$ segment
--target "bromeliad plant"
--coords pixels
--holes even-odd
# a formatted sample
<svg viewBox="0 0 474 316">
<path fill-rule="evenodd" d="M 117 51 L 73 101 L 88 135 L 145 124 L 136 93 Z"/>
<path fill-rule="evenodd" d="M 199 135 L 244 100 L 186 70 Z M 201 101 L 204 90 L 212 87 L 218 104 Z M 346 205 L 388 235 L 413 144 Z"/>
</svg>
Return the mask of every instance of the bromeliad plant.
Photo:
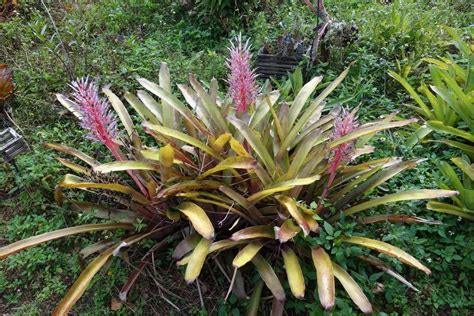
<svg viewBox="0 0 474 316">
<path fill-rule="evenodd" d="M 454 215 L 462 217 L 470 220 L 474 220 L 474 164 L 471 163 L 467 157 L 455 157 L 450 160 L 462 171 L 462 177 L 459 177 L 454 168 L 448 163 L 444 161 L 440 162 L 439 167 L 444 179 L 438 182 L 438 186 L 443 189 L 454 189 L 459 192 L 459 196 L 454 196 L 450 198 L 454 201 L 454 205 L 441 202 L 431 201 L 427 204 L 427 208 L 431 210 Z"/>
<path fill-rule="evenodd" d="M 198 278 L 208 256 L 233 256 L 234 275 L 231 288 L 235 290 L 234 282 L 244 264 L 253 264 L 274 298 L 274 312 L 282 314 L 286 295 L 281 281 L 287 279 L 292 294 L 300 300 L 305 296 L 306 286 L 300 262 L 310 260 L 315 265 L 318 296 L 323 307 L 331 310 L 335 301 L 335 278 L 339 281 L 357 306 L 366 314 L 373 310 L 366 296 L 348 272 L 335 263 L 324 248 L 311 245 L 308 240 L 318 235 L 320 224 L 336 223 L 342 214 L 348 221 L 367 209 L 399 201 L 448 197 L 458 193 L 451 190 L 414 190 L 373 197 L 371 193 L 380 185 L 404 170 L 415 167 L 419 161 L 404 161 L 392 157 L 351 164 L 357 156 L 370 153 L 373 149 L 366 144 L 375 133 L 409 124 L 415 120 L 394 121 L 394 114 L 381 120 L 362 124 L 358 122 L 356 110 L 348 111 L 336 107 L 325 111 L 325 99 L 347 75 L 349 68 L 327 86 L 315 98 L 311 97 L 323 77 L 314 78 L 303 86 L 291 101 L 280 101 L 280 91 L 265 91 L 257 95 L 246 89 L 257 89 L 247 57 L 243 63 L 240 54 L 248 54 L 247 47 L 238 42 L 233 49 L 238 51 L 228 62 L 232 73 L 229 80 L 232 99 L 219 93 L 217 80 L 211 80 L 208 90 L 191 74 L 190 85 L 177 85 L 187 105 L 173 94 L 167 65 L 161 64 L 159 85 L 143 78 L 137 78 L 143 89 L 134 94 L 127 92 L 124 97 L 143 121 L 143 129 L 156 140 L 156 146 L 150 147 L 144 145 L 124 104 L 109 88 L 102 89 L 109 101 L 100 98 L 96 84 L 86 79 L 73 83 L 73 97 L 58 95 L 59 101 L 76 115 L 92 140 L 104 144 L 115 158 L 113 162 L 101 163 L 84 153 L 64 145 L 47 144 L 52 148 L 75 157 L 80 163 L 60 158 L 61 162 L 79 175 L 66 174 L 55 193 L 58 202 L 63 203 L 63 189 L 82 189 L 108 198 L 115 205 L 100 205 L 96 203 L 72 201 L 77 208 L 98 216 L 111 219 L 113 223 L 86 225 L 64 229 L 19 241 L 0 249 L 0 259 L 48 240 L 84 232 L 121 229 L 130 232 L 118 242 L 107 241 L 84 250 L 87 255 L 99 253 L 82 273 L 55 310 L 58 315 L 66 314 L 80 297 L 93 277 L 111 256 L 145 239 L 157 240 L 157 244 L 145 256 L 157 251 L 168 237 L 186 236 L 175 248 L 173 256 L 184 269 L 186 282 L 193 282 Z M 344 235 L 337 238 L 337 242 L 361 246 L 395 258 L 428 274 L 430 270 L 406 252 L 387 243 L 361 236 Z M 400 214 L 385 214 L 360 218 L 361 225 L 379 222 L 426 222 L 419 217 Z M 263 282 L 255 286 L 248 311 L 256 315 Z M 365 257 L 366 261 L 408 283 L 376 257 Z M 131 278 L 120 295 L 123 299 L 136 278 Z M 272 268 L 282 263 L 287 275 L 280 275 Z M 107 174 L 127 172 L 131 181 Z M 145 224 L 145 228 L 137 232 L 132 225 L 138 221 Z M 124 128 L 122 133 L 116 125 L 119 118 Z M 304 241 L 296 244 L 293 239 L 297 236 Z M 118 117 L 109 108 L 110 103 Z M 309 207 L 314 200 L 317 206 Z"/>
<path fill-rule="evenodd" d="M 459 52 L 459 57 L 450 56 L 437 59 L 433 58 L 424 58 L 429 64 L 431 80 L 428 85 L 423 83 L 418 90 L 422 93 L 425 100 L 415 90 L 402 76 L 392 71 L 388 73 L 404 87 L 418 106 L 407 105 L 426 119 L 426 126 L 421 126 L 408 143 L 413 145 L 433 131 L 449 135 L 455 139 L 446 139 L 441 142 L 454 147 L 459 148 L 472 157 L 474 156 L 474 47 L 461 39 L 454 29 L 446 27 L 446 31 L 450 34 Z"/>
</svg>

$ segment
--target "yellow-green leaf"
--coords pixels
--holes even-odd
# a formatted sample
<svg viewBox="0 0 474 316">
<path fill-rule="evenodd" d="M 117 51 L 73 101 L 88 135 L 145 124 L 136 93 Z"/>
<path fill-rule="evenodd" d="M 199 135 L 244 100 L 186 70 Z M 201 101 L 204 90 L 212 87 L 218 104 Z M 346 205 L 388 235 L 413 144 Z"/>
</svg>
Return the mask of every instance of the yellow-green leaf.
<svg viewBox="0 0 474 316">
<path fill-rule="evenodd" d="M 232 137 L 230 140 L 230 144 L 231 148 L 238 156 L 245 157 L 251 157 L 251 156 L 242 145 L 239 141 Z"/>
<path fill-rule="evenodd" d="M 28 248 L 42 243 L 68 236 L 88 232 L 98 231 L 102 230 L 121 229 L 125 229 L 129 230 L 133 229 L 133 225 L 125 223 L 112 223 L 110 224 L 89 224 L 66 228 L 46 233 L 31 237 L 18 241 L 6 246 L 0 248 L 0 259 L 3 259 L 18 252 Z"/>
<path fill-rule="evenodd" d="M 345 242 L 362 246 L 371 249 L 378 251 L 385 254 L 396 258 L 400 261 L 419 269 L 429 275 L 431 272 L 427 267 L 422 264 L 416 259 L 401 249 L 384 242 L 368 238 L 356 236 L 350 237 L 344 237 L 340 239 Z"/>
<path fill-rule="evenodd" d="M 368 201 L 360 203 L 345 210 L 344 213 L 347 216 L 352 215 L 358 212 L 380 205 L 384 205 L 388 203 L 392 203 L 401 201 L 414 200 L 419 200 L 440 198 L 453 196 L 458 194 L 458 191 L 446 190 L 418 189 L 415 189 L 386 195 L 381 197 L 372 199 Z M 340 215 L 335 215 L 328 220 L 331 222 L 338 219 Z"/>
<path fill-rule="evenodd" d="M 199 176 L 198 179 L 202 179 L 214 173 L 230 169 L 251 169 L 255 167 L 256 163 L 255 159 L 247 157 L 232 156 L 222 161 L 214 167 L 208 170 Z"/>
<path fill-rule="evenodd" d="M 185 255 L 195 248 L 195 247 L 202 237 L 198 234 L 194 233 L 187 236 L 178 244 L 174 250 L 172 255 L 173 259 L 180 259 Z"/>
<path fill-rule="evenodd" d="M 320 179 L 319 174 L 314 176 L 305 178 L 301 178 L 280 182 L 267 186 L 264 190 L 257 192 L 250 196 L 247 200 L 252 203 L 255 203 L 260 200 L 276 193 L 280 192 L 287 191 L 297 186 L 308 185 Z"/>
<path fill-rule="evenodd" d="M 334 306 L 335 300 L 335 285 L 333 267 L 332 263 L 328 254 L 324 250 L 323 248 L 320 247 L 312 249 L 312 257 L 315 268 L 316 268 L 317 276 L 318 293 L 319 299 L 322 305 L 326 310 L 330 310 Z"/>
<path fill-rule="evenodd" d="M 231 236 L 231 240 L 236 241 L 251 239 L 260 238 L 264 238 L 275 239 L 275 236 L 274 231 L 272 227 L 268 225 L 263 225 L 259 226 L 254 226 L 242 229 L 242 230 L 236 232 Z"/>
<path fill-rule="evenodd" d="M 270 264 L 265 260 L 263 256 L 258 254 L 253 257 L 252 262 L 255 266 L 260 276 L 264 281 L 266 285 L 269 289 L 275 298 L 279 301 L 284 301 L 286 297 L 284 290 L 278 278 Z"/>
<path fill-rule="evenodd" d="M 303 231 L 305 236 L 309 235 L 310 230 L 309 225 L 301 212 L 297 207 L 296 202 L 295 200 L 287 196 L 281 196 L 277 198 L 277 199 L 288 211 L 292 217 L 293 218 L 294 218 Z"/>
<path fill-rule="evenodd" d="M 371 304 L 362 290 L 359 286 L 349 274 L 337 264 L 332 262 L 334 275 L 337 278 L 351 298 L 352 300 L 359 308 L 363 313 L 368 314 L 372 313 L 372 308 Z"/>
<path fill-rule="evenodd" d="M 68 291 L 59 304 L 51 314 L 55 316 L 63 315 L 67 315 L 74 305 L 84 293 L 92 279 L 99 270 L 106 264 L 108 260 L 112 255 L 115 250 L 120 244 L 117 244 L 102 253 L 92 261 L 76 280 L 75 282 Z M 129 244 L 138 238 L 135 235 L 123 241 Z"/>
<path fill-rule="evenodd" d="M 83 174 L 89 176 L 91 175 L 91 170 L 87 168 L 73 162 L 69 160 L 61 158 L 56 158 L 61 164 L 74 171 L 74 172 Z"/>
<path fill-rule="evenodd" d="M 267 170 L 275 170 L 275 164 L 273 159 L 268 151 L 265 147 L 261 139 L 256 135 L 254 131 L 250 129 L 248 125 L 244 122 L 236 118 L 232 117 L 227 118 L 235 127 L 245 138 L 249 144 L 256 153 L 263 163 L 267 168 Z"/>
<path fill-rule="evenodd" d="M 437 212 L 459 216 L 470 220 L 474 220 L 474 211 L 472 211 L 458 207 L 454 205 L 449 204 L 440 202 L 431 201 L 427 203 L 427 209 Z"/>
<path fill-rule="evenodd" d="M 102 90 L 107 96 L 112 106 L 117 113 L 127 132 L 128 136 L 132 139 L 132 135 L 134 134 L 134 125 L 128 112 L 125 107 L 123 103 L 108 87 L 104 87 Z"/>
<path fill-rule="evenodd" d="M 56 150 L 73 156 L 83 161 L 92 167 L 94 167 L 100 164 L 100 163 L 91 157 L 84 153 L 76 149 L 66 146 L 58 144 L 48 143 L 44 145 L 48 148 Z"/>
<path fill-rule="evenodd" d="M 95 189 L 104 189 L 123 193 L 131 196 L 133 200 L 143 204 L 149 204 L 150 202 L 145 196 L 128 186 L 123 185 L 115 183 L 102 183 L 88 182 L 81 178 L 71 174 L 66 174 L 62 181 L 59 184 L 60 187 L 67 188 L 75 188 L 86 189 L 90 188 Z"/>
<path fill-rule="evenodd" d="M 207 239 L 214 239 L 214 228 L 209 218 L 206 213 L 201 207 L 194 203 L 190 202 L 183 202 L 177 207 L 181 212 L 187 216 L 196 231 L 202 236 Z"/>
<path fill-rule="evenodd" d="M 129 92 L 124 93 L 124 97 L 140 116 L 142 119 L 148 121 L 153 124 L 160 124 L 160 116 L 155 115 L 142 101 L 133 94 Z"/>
<path fill-rule="evenodd" d="M 276 239 L 278 239 L 281 243 L 285 243 L 289 240 L 296 236 L 301 230 L 302 229 L 298 226 L 294 224 L 292 219 L 287 219 L 281 226 L 281 227 L 276 226 L 274 227 Z"/>
<path fill-rule="evenodd" d="M 211 148 L 203 143 L 197 139 L 186 134 L 178 131 L 174 129 L 172 129 L 157 125 L 155 125 L 145 122 L 143 125 L 147 128 L 154 131 L 159 133 L 173 138 L 178 139 L 188 144 L 198 148 L 213 157 L 219 160 L 223 160 L 221 156 Z"/>
<path fill-rule="evenodd" d="M 156 161 L 160 161 L 160 151 L 159 149 L 155 149 L 149 148 L 150 149 L 145 149 L 140 151 L 140 154 L 146 159 Z M 175 158 L 175 159 L 173 161 L 174 164 L 181 164 L 184 162 Z"/>
<path fill-rule="evenodd" d="M 139 161 L 115 161 L 99 165 L 93 168 L 95 172 L 106 173 L 121 171 L 136 170 L 158 170 L 159 166 L 155 164 Z"/>
<path fill-rule="evenodd" d="M 189 261 L 186 268 L 185 274 L 185 278 L 186 282 L 190 283 L 194 281 L 199 275 L 201 271 L 205 261 L 210 249 L 211 241 L 207 239 L 202 238 L 196 246 L 193 251 L 189 258 Z"/>
<path fill-rule="evenodd" d="M 173 164 L 174 159 L 175 155 L 174 156 L 174 151 L 173 147 L 169 144 L 167 144 L 167 145 L 160 148 L 159 152 L 160 162 L 162 166 L 166 168 L 170 168 Z"/>
<path fill-rule="evenodd" d="M 240 250 L 234 259 L 232 263 L 234 267 L 239 268 L 243 266 L 252 260 L 252 259 L 259 251 L 263 246 L 263 242 L 259 241 L 255 241 L 250 243 Z"/>
<path fill-rule="evenodd" d="M 310 96 L 314 91 L 319 83 L 321 82 L 323 78 L 322 76 L 312 78 L 308 83 L 306 83 L 295 98 L 290 108 L 289 117 L 289 125 L 291 128 L 298 117 L 306 102 Z"/>
<path fill-rule="evenodd" d="M 332 141 L 329 145 L 330 148 L 333 148 L 339 145 L 358 138 L 365 135 L 388 129 L 405 126 L 409 124 L 413 123 L 417 121 L 417 119 L 410 119 L 406 120 L 391 122 L 384 122 L 373 124 L 366 126 L 362 126 L 354 131 L 349 133 L 344 136 Z"/>
<path fill-rule="evenodd" d="M 216 152 L 220 153 L 223 149 L 226 143 L 232 138 L 232 134 L 228 133 L 224 133 L 218 137 L 211 145 L 211 146 Z"/>
<path fill-rule="evenodd" d="M 299 299 L 303 299 L 305 294 L 305 283 L 303 273 L 297 257 L 293 250 L 289 247 L 285 246 L 282 249 L 282 254 L 284 262 L 285 269 L 291 291 L 294 296 Z"/>
</svg>

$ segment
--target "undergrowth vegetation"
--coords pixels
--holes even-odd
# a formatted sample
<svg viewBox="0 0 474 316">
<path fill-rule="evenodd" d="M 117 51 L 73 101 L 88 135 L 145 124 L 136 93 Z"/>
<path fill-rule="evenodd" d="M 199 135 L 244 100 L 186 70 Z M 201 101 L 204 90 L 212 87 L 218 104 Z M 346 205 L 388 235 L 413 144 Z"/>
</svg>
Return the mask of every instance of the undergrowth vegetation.
<svg viewBox="0 0 474 316">
<path fill-rule="evenodd" d="M 16 14 L 0 26 L 0 63 L 6 63 L 13 69 L 16 88 L 13 104 L 14 114 L 32 148 L 17 159 L 19 172 L 3 162 L 0 169 L 0 244 L 4 246 L 21 239 L 67 227 L 105 222 L 66 204 L 60 206 L 53 201 L 61 196 L 56 186 L 67 171 L 67 162 L 45 147 L 45 142 L 68 145 L 101 161 L 111 161 L 114 153 L 105 153 L 104 146 L 86 139 L 86 132 L 77 127 L 74 117 L 56 101 L 55 93 L 68 91 L 68 84 L 79 77 L 88 76 L 101 87 L 110 84 L 120 99 L 129 101 L 131 95 L 144 88 L 136 77 L 160 83 L 160 63 L 166 62 L 170 70 L 170 82 L 185 83 L 193 72 L 206 89 L 214 86 L 220 91 L 219 98 L 225 99 L 227 70 L 225 63 L 229 41 L 241 32 L 250 39 L 254 53 L 262 46 L 289 32 L 311 36 L 317 19 L 301 1 L 266 1 L 243 12 L 228 6 L 219 14 L 216 8 L 203 8 L 209 1 L 197 1 L 200 7 L 189 8 L 176 1 L 107 0 L 98 2 L 82 1 L 22 1 Z M 403 104 L 413 105 L 412 98 L 399 81 L 415 87 L 433 85 L 433 67 L 448 68 L 433 61 L 455 60 L 469 74 L 469 57 L 462 57 L 446 27 L 452 27 L 471 48 L 472 1 L 411 0 L 377 1 L 328 1 L 325 6 L 334 19 L 354 22 L 358 29 L 355 39 L 347 46 L 330 49 L 331 54 L 311 68 L 303 61 L 304 77 L 285 85 L 285 81 L 271 82 L 290 102 L 311 78 L 324 74 L 324 82 L 316 89 L 315 98 L 354 61 L 347 76 L 325 101 L 328 106 L 340 105 L 352 109 L 359 107 L 358 115 L 361 125 L 374 121 L 383 121 L 388 113 L 399 112 L 395 122 L 417 117 L 420 124 L 378 132 L 368 143 L 376 149 L 369 160 L 400 156 L 406 161 L 416 161 L 418 165 L 363 194 L 367 201 L 383 195 L 423 188 L 457 190 L 461 195 L 431 203 L 429 208 L 446 211 L 449 207 L 472 210 L 472 156 L 446 144 L 467 139 L 434 129 L 426 141 L 406 142 L 423 123 L 425 115 Z M 388 220 L 375 224 L 356 225 L 348 219 L 334 224 L 319 221 L 319 234 L 306 238 L 300 233 L 293 242 L 296 251 L 318 245 L 325 249 L 334 261 L 347 270 L 378 312 L 418 314 L 442 313 L 468 315 L 473 306 L 473 234 L 471 222 L 463 218 L 430 211 L 421 201 L 404 201 L 364 210 L 364 219 L 375 220 L 379 214 L 417 215 L 437 225 L 418 223 L 404 224 Z M 221 261 L 211 255 L 200 274 L 198 284 L 185 285 L 186 268 L 176 268 L 171 252 L 184 236 L 180 235 L 166 245 L 162 254 L 154 256 L 152 265 L 140 267 L 139 262 L 155 243 L 145 242 L 108 262 L 97 274 L 73 310 L 80 314 L 164 313 L 240 315 L 255 301 L 243 300 L 234 292 L 224 301 L 234 270 L 230 269 L 236 250 Z M 105 231 L 68 237 L 26 250 L 0 262 L 0 311 L 20 315 L 39 315 L 52 311 L 90 261 L 81 250 L 104 239 L 117 243 L 123 235 Z M 392 272 L 403 275 L 418 292 L 402 284 L 375 265 L 365 264 L 358 256 L 368 255 L 360 248 L 339 243 L 340 237 L 354 234 L 389 243 L 404 250 L 432 271 L 429 276 L 407 268 L 389 256 L 377 256 L 390 265 Z M 288 284 L 282 258 L 267 245 L 262 252 L 266 260 L 275 260 L 273 267 L 286 291 L 285 309 L 289 312 L 322 313 L 312 258 L 300 260 L 302 272 L 307 277 L 305 301 L 292 297 L 292 285 Z M 167 164 L 158 158 L 161 151 L 138 123 L 149 113 L 136 113 L 142 107 L 124 102 L 145 145 L 156 147 L 155 165 Z M 344 315 L 360 312 L 337 285 L 334 311 Z M 249 273 L 244 286 L 249 296 L 261 289 L 263 299 L 272 293 L 258 283 L 258 274 Z M 323 200 L 307 201 L 307 209 L 330 208 L 332 192 Z M 94 199 L 95 193 L 68 191 L 67 199 L 79 201 Z M 272 221 L 272 225 L 298 230 L 300 222 L 291 214 L 296 223 Z M 172 178 L 182 167 L 175 164 L 168 172 L 158 171 L 156 177 Z M 132 231 L 142 233 L 150 222 L 143 220 L 134 223 Z M 431 102 L 425 88 L 415 89 L 426 105 Z M 141 272 L 130 290 L 124 287 L 138 268 Z M 199 10 L 211 10 L 215 17 L 226 17 L 218 23 Z M 111 177 L 103 181 L 133 183 L 123 177 Z M 115 203 L 117 197 L 104 195 L 98 202 Z M 362 156 L 344 168 L 368 162 L 368 158 Z M 457 119 L 455 127 L 469 133 L 466 124 Z M 176 85 L 170 91 L 184 102 Z M 316 191 L 324 191 L 323 181 L 317 181 Z M 119 296 L 126 289 L 127 302 L 120 301 Z M 472 105 L 472 89 L 464 90 Z M 166 145 L 171 140 L 159 137 L 158 142 Z M 231 232 L 220 235 L 216 240 L 231 237 Z M 389 70 L 396 74 L 398 82 L 388 75 Z M 285 205 L 278 196 L 272 203 Z M 255 157 L 269 172 L 261 157 Z M 179 218 L 174 209 L 169 218 Z M 226 122 L 227 128 L 233 130 L 233 124 Z M 191 194 L 187 199 L 202 199 Z"/>
</svg>

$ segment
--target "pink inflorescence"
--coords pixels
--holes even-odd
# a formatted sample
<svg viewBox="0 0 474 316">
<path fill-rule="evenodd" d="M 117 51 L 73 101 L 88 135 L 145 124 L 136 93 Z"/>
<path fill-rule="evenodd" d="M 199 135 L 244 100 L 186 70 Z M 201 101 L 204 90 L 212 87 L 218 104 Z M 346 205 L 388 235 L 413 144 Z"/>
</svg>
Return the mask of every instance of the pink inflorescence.
<svg viewBox="0 0 474 316">
<path fill-rule="evenodd" d="M 336 140 L 348 134 L 354 130 L 358 125 L 357 116 L 353 113 L 343 110 L 340 116 L 335 119 L 334 124 L 334 131 L 332 137 L 333 140 Z M 333 174 L 341 163 L 349 159 L 354 150 L 354 141 L 349 141 L 339 145 L 332 149 L 333 157 L 331 158 L 328 173 Z"/>
<path fill-rule="evenodd" d="M 111 146 L 118 135 L 117 122 L 116 118 L 110 110 L 110 106 L 107 100 L 99 98 L 99 95 L 96 83 L 88 78 L 83 78 L 72 82 L 71 85 L 74 91 L 72 95 L 75 106 L 81 117 L 81 127 L 88 131 L 87 137 L 92 140 L 100 142 L 107 146 Z"/>
<path fill-rule="evenodd" d="M 246 112 L 249 106 L 255 102 L 257 94 L 256 74 L 250 65 L 251 59 L 250 47 L 249 42 L 243 43 L 240 34 L 231 45 L 229 49 L 230 53 L 230 58 L 227 59 L 227 66 L 231 72 L 228 79 L 229 89 L 230 94 L 236 106 L 238 113 Z"/>
</svg>

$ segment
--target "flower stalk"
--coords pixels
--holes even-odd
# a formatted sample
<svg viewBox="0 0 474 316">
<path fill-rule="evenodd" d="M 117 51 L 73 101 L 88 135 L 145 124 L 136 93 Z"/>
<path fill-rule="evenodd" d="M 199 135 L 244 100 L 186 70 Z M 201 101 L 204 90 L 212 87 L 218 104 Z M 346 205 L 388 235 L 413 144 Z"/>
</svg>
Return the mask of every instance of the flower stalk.
<svg viewBox="0 0 474 316">
<path fill-rule="evenodd" d="M 229 48 L 230 56 L 227 60 L 226 64 L 230 72 L 230 74 L 227 80 L 229 87 L 229 93 L 232 98 L 238 114 L 247 112 L 249 107 L 255 102 L 258 91 L 256 81 L 256 76 L 255 71 L 250 67 L 252 55 L 250 52 L 250 45 L 247 40 L 244 44 L 242 41 L 241 35 L 239 34 Z"/>
<path fill-rule="evenodd" d="M 120 147 L 116 140 L 119 136 L 119 132 L 117 126 L 117 118 L 110 109 L 110 104 L 106 99 L 100 98 L 98 91 L 97 84 L 87 77 L 73 81 L 70 86 L 73 88 L 72 99 L 75 109 L 79 114 L 81 127 L 88 132 L 86 137 L 96 142 L 99 142 L 105 145 L 116 159 L 120 161 L 126 160 L 126 156 L 120 149 Z M 145 196 L 149 197 L 148 191 L 134 171 L 127 170 L 127 172 L 137 185 Z"/>
</svg>

